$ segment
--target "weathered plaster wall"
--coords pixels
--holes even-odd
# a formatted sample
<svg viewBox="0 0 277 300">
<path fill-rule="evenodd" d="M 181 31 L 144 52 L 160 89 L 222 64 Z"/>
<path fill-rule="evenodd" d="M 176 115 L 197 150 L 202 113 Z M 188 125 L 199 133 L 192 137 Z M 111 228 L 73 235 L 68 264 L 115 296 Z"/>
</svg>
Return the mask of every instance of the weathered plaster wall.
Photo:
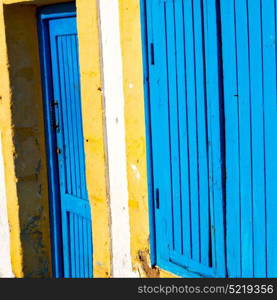
<svg viewBox="0 0 277 300">
<path fill-rule="evenodd" d="M 11 90 L 9 74 L 9 69 L 7 51 L 5 30 L 3 6 L 1 2 L 0 9 L 0 77 L 1 81 L 0 88 L 0 125 L 2 133 L 3 153 L 5 172 L 5 179 L 7 197 L 8 215 L 10 228 L 11 250 L 11 258 L 13 270 L 16 276 L 20 277 L 23 276 L 22 263 L 22 251 L 20 235 L 19 213 L 19 209 L 17 196 L 14 157 L 14 150 L 13 139 L 14 133 L 12 127 L 11 102 Z"/>
<path fill-rule="evenodd" d="M 141 25 L 140 12 L 140 0 L 118 0 L 120 12 L 121 43 L 123 67 L 123 76 L 125 103 L 125 116 L 127 159 L 128 189 L 129 195 L 129 206 L 131 237 L 131 250 L 133 267 L 139 270 L 141 277 L 172 277 L 173 275 L 158 268 L 150 268 L 150 249 L 149 217 L 148 200 L 147 175 L 146 152 L 146 141 L 144 99 L 143 74 L 142 53 Z"/>
<path fill-rule="evenodd" d="M 130 250 L 130 234 L 128 204 L 128 190 L 126 168 L 126 152 L 125 133 L 124 110 L 124 101 L 120 36 L 119 17 L 118 0 L 101 0 L 99 4 L 103 62 L 103 74 L 104 88 L 107 141 L 109 180 L 109 187 L 111 214 L 112 257 L 113 277 L 132 277 L 136 275 L 132 272 Z"/>
<path fill-rule="evenodd" d="M 139 0 L 127 1 L 119 0 L 120 14 L 121 38 L 124 78 L 125 112 L 126 135 L 127 153 L 127 166 L 129 194 L 129 206 L 131 233 L 131 245 L 132 261 L 135 266 L 140 267 L 139 256 L 139 251 L 149 254 L 149 233 L 148 210 L 147 178 L 146 165 L 146 147 L 145 132 L 144 103 L 143 88 L 142 65 L 141 35 L 140 26 Z"/>
<path fill-rule="evenodd" d="M 92 208 L 92 220 L 94 263 L 94 277 L 111 277 L 111 251 L 110 228 L 110 207 L 108 194 L 106 161 L 105 140 L 105 125 L 103 96 L 102 75 L 101 69 L 100 40 L 98 23 L 99 19 L 98 10 L 98 0 L 77 0 L 77 7 L 78 32 L 79 40 L 82 95 L 83 117 L 85 144 L 87 181 L 89 196 Z"/>
<path fill-rule="evenodd" d="M 35 6 L 25 6 L 12 5 L 4 7 L 4 17 L 9 68 L 10 94 L 5 96 L 4 101 L 10 102 L 14 149 L 14 161 L 16 181 L 14 188 L 16 192 L 17 203 L 8 197 L 9 217 L 11 223 L 15 222 L 13 209 L 17 206 L 20 230 L 20 248 L 22 252 L 22 271 L 25 277 L 48 277 L 51 272 L 48 195 L 44 133 L 43 112 L 43 105 L 41 91 L 39 54 L 38 48 L 36 10 Z M 18 246 L 16 241 L 12 239 L 12 247 Z M 14 270 L 18 268 L 17 263 L 13 265 Z M 22 276 L 19 272 L 15 271 L 16 276 Z M 7 153 L 13 149 L 6 149 Z M 11 171 L 7 167 L 6 172 Z"/>
</svg>

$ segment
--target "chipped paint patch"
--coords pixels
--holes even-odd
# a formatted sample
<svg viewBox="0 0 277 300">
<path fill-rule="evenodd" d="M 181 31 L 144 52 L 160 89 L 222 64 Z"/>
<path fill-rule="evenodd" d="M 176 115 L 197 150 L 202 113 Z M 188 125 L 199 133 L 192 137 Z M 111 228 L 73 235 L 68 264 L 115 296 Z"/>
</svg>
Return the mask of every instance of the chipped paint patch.
<svg viewBox="0 0 277 300">
<path fill-rule="evenodd" d="M 138 180 L 140 180 L 141 176 L 141 175 L 136 165 L 132 164 L 131 167 L 134 172 L 135 176 L 137 179 Z"/>
</svg>

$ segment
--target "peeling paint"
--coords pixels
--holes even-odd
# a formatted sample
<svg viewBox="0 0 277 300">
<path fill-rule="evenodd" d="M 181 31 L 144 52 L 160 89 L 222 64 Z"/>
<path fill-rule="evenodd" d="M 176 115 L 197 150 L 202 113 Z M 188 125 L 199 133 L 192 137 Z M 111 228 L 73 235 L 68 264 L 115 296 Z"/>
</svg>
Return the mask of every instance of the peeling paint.
<svg viewBox="0 0 277 300">
<path fill-rule="evenodd" d="M 138 181 L 141 177 L 141 175 L 136 165 L 132 164 L 131 167 L 134 172 L 137 179 Z"/>
<path fill-rule="evenodd" d="M 138 259 L 140 263 L 139 268 L 140 275 L 141 277 L 150 278 L 159 278 L 160 276 L 160 272 L 159 268 L 155 267 L 153 267 L 150 265 L 149 256 L 149 251 L 147 250 L 143 251 L 141 249 L 138 253 Z"/>
</svg>

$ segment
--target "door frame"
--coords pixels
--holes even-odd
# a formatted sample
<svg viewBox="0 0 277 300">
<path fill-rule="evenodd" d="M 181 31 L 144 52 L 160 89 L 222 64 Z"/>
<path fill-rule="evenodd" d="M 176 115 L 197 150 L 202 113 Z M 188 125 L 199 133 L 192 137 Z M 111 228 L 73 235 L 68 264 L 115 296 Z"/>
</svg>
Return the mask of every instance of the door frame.
<svg viewBox="0 0 277 300">
<path fill-rule="evenodd" d="M 47 160 L 48 178 L 49 205 L 50 221 L 51 244 L 52 266 L 52 276 L 56 278 L 63 278 L 63 253 L 61 237 L 62 236 L 61 223 L 60 190 L 58 182 L 59 178 L 58 163 L 55 149 L 57 148 L 56 137 L 54 131 L 52 130 L 53 124 L 53 93 L 52 76 L 51 61 L 50 46 L 48 20 L 53 19 L 72 17 L 76 17 L 76 11 L 75 2 L 71 2 L 69 3 L 52 5 L 39 8 L 37 12 L 38 18 L 38 26 L 39 48 L 41 71 L 41 75 L 43 99 L 45 132 Z"/>
</svg>

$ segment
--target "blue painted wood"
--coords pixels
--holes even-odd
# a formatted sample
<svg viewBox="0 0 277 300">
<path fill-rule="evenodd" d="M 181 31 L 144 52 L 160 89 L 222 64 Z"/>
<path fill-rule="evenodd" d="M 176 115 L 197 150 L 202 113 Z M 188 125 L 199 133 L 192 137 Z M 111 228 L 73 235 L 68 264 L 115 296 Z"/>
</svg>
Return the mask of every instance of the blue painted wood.
<svg viewBox="0 0 277 300">
<path fill-rule="evenodd" d="M 223 200 L 222 180 L 221 133 L 220 126 L 221 122 L 219 68 L 219 57 L 214 58 L 214 53 L 218 52 L 216 9 L 216 1 L 209 1 L 203 5 L 201 1 L 165 1 L 155 0 L 146 2 L 147 35 L 148 51 L 148 67 L 146 71 L 149 76 L 149 117 L 151 132 L 151 155 L 153 175 L 153 191 L 159 190 L 160 205 L 155 207 L 156 259 L 158 265 L 186 277 L 190 276 L 194 277 L 211 275 L 220 277 L 225 275 L 224 249 Z M 209 48 L 207 57 L 205 47 Z M 206 76 L 209 80 L 209 84 L 206 83 Z M 205 72 L 208 67 L 210 72 Z M 207 43 L 206 38 L 210 39 Z"/>
<path fill-rule="evenodd" d="M 176 71 L 177 67 L 176 54 L 176 41 L 175 18 L 174 2 L 169 2 L 165 11 L 165 30 L 166 34 L 167 62 L 168 102 L 168 112 L 170 131 L 169 136 L 170 134 L 170 150 L 171 170 L 170 174 L 171 180 L 171 192 L 173 227 L 173 249 L 181 253 L 182 249 L 182 207 L 181 202 L 180 177 L 181 173 L 180 172 L 180 142 L 179 119 L 178 104 L 179 100 L 178 93 L 177 79 L 178 75 Z"/>
<path fill-rule="evenodd" d="M 148 93 L 145 101 L 149 107 L 147 121 L 148 129 L 148 149 L 152 175 L 151 188 L 160 190 L 160 206 L 154 208 L 152 231 L 155 235 L 156 264 L 183 277 L 277 277 L 276 240 L 277 221 L 275 216 L 277 207 L 277 187 L 275 183 L 277 166 L 276 152 L 277 148 L 276 124 L 277 120 L 276 40 L 277 34 L 276 16 L 277 10 L 276 0 L 233 0 L 227 1 L 205 0 L 156 0 L 144 2 L 145 14 L 143 20 L 147 23 L 144 41 L 148 54 L 145 61 L 144 70 L 149 78 L 145 83 Z"/>
<path fill-rule="evenodd" d="M 169 260 L 169 248 L 173 248 L 174 243 L 173 222 L 172 199 L 171 176 L 171 165 L 170 140 L 170 127 L 168 93 L 168 67 L 166 59 L 168 50 L 166 42 L 166 34 L 165 13 L 164 4 L 158 0 L 154 0 L 149 3 L 152 16 L 151 20 L 153 28 L 162 28 L 162 30 L 156 31 L 152 41 L 155 43 L 155 50 L 154 65 L 150 65 L 149 72 L 150 95 L 150 99 L 155 99 L 155 101 L 150 100 L 151 110 L 151 118 L 153 163 L 153 170 L 154 174 L 161 174 L 158 176 L 154 176 L 154 190 L 159 189 L 160 193 L 160 208 L 156 207 L 155 214 L 156 224 L 160 224 L 156 228 L 156 245 L 161 247 L 157 251 L 157 260 Z M 167 184 L 169 179 L 171 183 Z M 161 68 L 156 67 L 161 65 Z"/>
<path fill-rule="evenodd" d="M 253 191 L 253 260 L 254 277 L 266 277 L 266 229 L 265 186 L 265 176 L 264 172 L 265 168 L 264 155 L 264 134 L 263 83 L 263 61 L 261 22 L 261 11 L 260 0 L 255 0 L 253 1 L 248 1 L 249 35 L 250 66 L 251 102 L 252 136 L 252 169 Z"/>
<path fill-rule="evenodd" d="M 92 277 L 92 250 L 91 217 L 90 208 L 86 186 L 85 173 L 84 140 L 83 136 L 80 91 L 80 82 L 76 17 L 72 15 L 75 10 L 74 5 L 69 4 L 67 11 L 62 10 L 68 7 L 63 5 L 53 9 L 47 8 L 41 11 L 41 19 L 44 35 L 44 40 L 41 44 L 43 55 L 45 62 L 43 70 L 46 95 L 46 120 L 51 119 L 49 107 L 53 106 L 54 120 L 46 123 L 47 131 L 52 142 L 47 144 L 51 154 L 49 157 L 50 165 L 52 160 L 56 161 L 55 168 L 55 183 L 51 175 L 50 180 L 55 187 L 56 194 L 52 195 L 50 202 L 53 208 L 58 203 L 59 210 L 55 209 L 55 216 L 52 216 L 52 227 L 57 227 L 55 223 L 60 222 L 59 231 L 52 229 L 53 241 L 62 240 L 59 251 L 55 253 L 55 258 L 59 265 L 53 267 L 59 271 L 55 273 L 55 277 L 73 277 L 77 278 Z M 45 36 L 49 36 L 46 41 Z M 45 67 L 47 62 L 47 70 Z"/>
<path fill-rule="evenodd" d="M 276 254 L 276 202 L 277 190 L 275 182 L 276 178 L 276 161 L 277 139 L 275 128 L 277 120 L 276 99 L 276 0 L 258 1 L 243 1 L 221 1 L 224 74 L 225 106 L 226 136 L 227 186 L 227 248 L 229 277 L 277 277 Z"/>
<path fill-rule="evenodd" d="M 240 136 L 239 145 L 240 182 L 241 212 L 241 277 L 253 277 L 253 231 L 252 204 L 253 200 L 252 195 L 252 156 L 251 145 L 252 141 L 251 130 L 252 125 L 251 114 L 250 85 L 250 73 L 248 31 L 248 23 L 247 0 L 236 1 L 235 9 L 236 35 L 237 43 L 236 47 L 237 57 L 238 95 L 238 106 L 239 138 Z"/>
<path fill-rule="evenodd" d="M 236 47 L 235 6 L 235 0 L 221 1 L 222 42 L 223 54 L 224 80 L 224 102 L 225 114 L 226 144 L 226 187 L 227 229 L 227 259 L 228 273 L 230 277 L 241 277 L 241 213 L 240 209 L 241 203 L 240 178 L 239 141 L 240 143 L 239 128 L 238 103 L 238 95 L 237 62 Z"/>
<path fill-rule="evenodd" d="M 276 183 L 277 173 L 277 159 L 276 155 L 277 151 L 277 135 L 276 131 L 277 121 L 277 91 L 276 80 L 277 76 L 276 63 L 276 0 L 265 0 L 261 2 L 262 20 L 262 37 L 263 61 L 264 109 L 264 122 L 265 154 L 264 152 L 265 162 L 266 194 L 265 196 L 266 204 L 266 229 L 267 253 L 267 277 L 277 277 L 277 259 L 276 255 L 277 245 L 277 221 L 276 217 L 277 207 L 277 187 Z"/>
<path fill-rule="evenodd" d="M 205 62 L 206 61 L 205 54 L 205 46 L 203 37 L 205 33 L 203 30 L 204 28 L 204 21 L 203 17 L 204 13 L 204 6 L 202 0 L 195 0 L 193 4 L 194 34 L 195 41 L 194 45 L 195 59 L 195 68 L 196 76 L 195 80 L 196 92 L 197 128 L 198 148 L 198 181 L 199 187 L 198 196 L 199 205 L 198 209 L 199 227 L 199 237 L 200 243 L 199 247 L 200 257 L 200 261 L 206 266 L 210 266 L 210 259 L 208 253 L 209 253 L 210 241 L 210 233 L 209 229 L 210 225 L 209 206 L 210 199 L 209 194 L 209 175 L 208 148 L 207 144 L 208 136 L 207 119 L 206 121 L 207 115 L 206 80 L 205 71 L 206 67 Z"/>
<path fill-rule="evenodd" d="M 179 144 L 180 172 L 180 178 L 181 196 L 180 200 L 182 199 L 180 208 L 181 214 L 181 231 L 182 235 L 180 239 L 182 242 L 182 249 L 181 253 L 187 257 L 191 257 L 192 250 L 191 231 L 190 204 L 189 163 L 188 132 L 188 120 L 187 101 L 186 70 L 185 49 L 184 36 L 185 32 L 184 23 L 184 8 L 183 1 L 177 1 L 174 6 L 175 10 L 176 49 L 177 71 L 178 100 L 178 114 L 179 124 L 183 124 L 183 126 L 179 126 Z"/>
<path fill-rule="evenodd" d="M 207 120 L 209 129 L 208 134 L 208 145 L 210 161 L 209 177 L 210 195 L 210 212 L 211 222 L 210 226 L 212 247 L 211 251 L 211 255 L 213 259 L 211 264 L 216 270 L 217 277 L 226 277 L 225 253 L 224 218 L 224 185 L 223 181 L 225 162 L 223 161 L 224 151 L 222 145 L 224 141 L 223 124 L 223 113 L 222 82 L 220 51 L 219 46 L 220 42 L 218 39 L 219 34 L 218 21 L 218 1 L 214 0 L 206 0 L 204 3 L 205 45 L 206 69 L 206 86 L 207 108 Z"/>
<path fill-rule="evenodd" d="M 195 46 L 195 41 L 193 11 L 193 0 L 184 1 L 185 45 L 186 57 L 186 65 L 187 97 L 187 106 L 189 119 L 188 122 L 189 155 L 190 185 L 190 197 L 191 229 L 192 251 L 192 258 L 198 261 L 200 258 L 200 239 L 199 232 L 200 234 L 199 219 L 199 193 L 198 195 L 199 187 L 198 152 L 197 129 L 197 108 L 196 85 Z"/>
</svg>

